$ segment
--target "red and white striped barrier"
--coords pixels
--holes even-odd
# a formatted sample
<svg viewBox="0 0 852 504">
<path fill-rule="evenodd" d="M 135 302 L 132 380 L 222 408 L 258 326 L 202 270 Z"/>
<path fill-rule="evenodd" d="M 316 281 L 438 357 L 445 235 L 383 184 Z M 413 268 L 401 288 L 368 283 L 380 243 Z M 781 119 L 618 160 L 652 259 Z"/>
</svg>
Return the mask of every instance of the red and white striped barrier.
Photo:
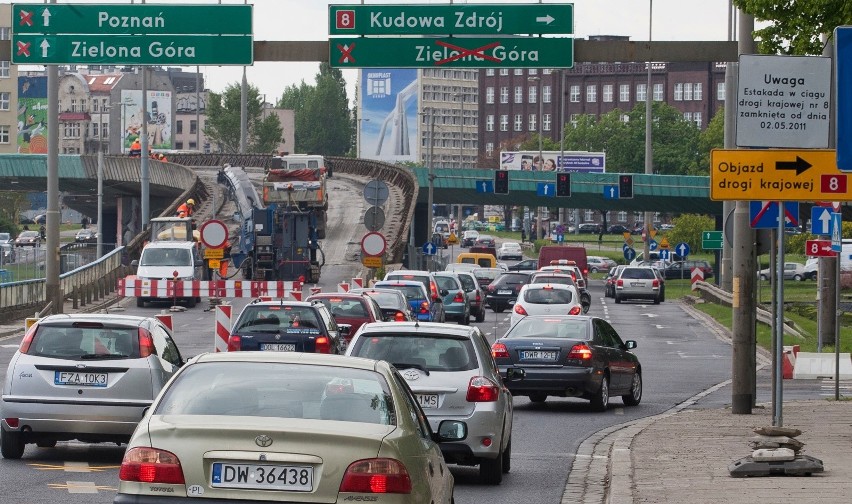
<svg viewBox="0 0 852 504">
<path fill-rule="evenodd" d="M 295 291 L 295 290 L 290 293 L 294 300 L 298 301 L 302 301 L 302 292 L 301 290 Z"/>
<path fill-rule="evenodd" d="M 363 278 L 358 277 L 354 277 L 351 279 L 351 283 L 353 286 L 357 286 L 357 288 L 362 288 L 363 286 Z"/>
<path fill-rule="evenodd" d="M 228 305 L 215 305 L 215 333 L 214 352 L 227 352 L 228 348 L 228 341 L 232 327 L 232 306 Z"/>
<path fill-rule="evenodd" d="M 691 289 L 696 291 L 696 282 L 704 280 L 704 271 L 699 268 L 693 268 L 691 272 Z"/>
<path fill-rule="evenodd" d="M 185 297 L 253 298 L 262 297 L 284 298 L 290 296 L 292 292 L 301 291 L 302 285 L 300 281 L 255 281 L 223 280 L 215 281 L 167 280 L 157 280 L 141 279 L 135 276 L 129 276 L 118 281 L 118 295 L 128 297 L 151 297 L 162 298 Z"/>
<path fill-rule="evenodd" d="M 349 283 L 343 282 L 342 282 L 338 284 L 338 292 L 345 293 L 349 292 L 350 287 Z"/>
<path fill-rule="evenodd" d="M 318 294 L 322 292 L 322 288 L 320 287 L 310 287 L 310 295 L 313 295 Z"/>
<path fill-rule="evenodd" d="M 161 313 L 154 316 L 158 319 L 172 332 L 174 331 L 173 324 L 173 319 L 171 313 Z"/>
</svg>

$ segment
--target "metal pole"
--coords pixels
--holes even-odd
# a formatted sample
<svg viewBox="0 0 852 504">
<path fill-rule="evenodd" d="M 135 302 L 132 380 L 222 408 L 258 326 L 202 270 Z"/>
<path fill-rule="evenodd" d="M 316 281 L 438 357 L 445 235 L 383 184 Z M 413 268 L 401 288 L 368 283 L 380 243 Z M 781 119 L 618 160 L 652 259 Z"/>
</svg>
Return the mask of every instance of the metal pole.
<svg viewBox="0 0 852 504">
<path fill-rule="evenodd" d="M 196 97 L 196 148 L 199 152 L 203 152 L 200 142 L 200 129 L 201 131 L 200 120 L 200 66 L 196 66 L 196 73 L 195 85 Z"/>
<path fill-rule="evenodd" d="M 48 109 L 51 113 L 48 123 L 47 189 L 46 236 L 45 265 L 45 299 L 52 302 L 52 313 L 63 313 L 63 294 L 60 289 L 59 274 L 59 228 L 60 220 L 58 172 L 59 130 L 57 111 L 59 110 L 59 95 L 58 90 L 59 80 L 58 67 L 54 65 L 47 65 L 47 89 Z M 55 4 L 57 0 L 51 0 L 50 4 Z"/>
<path fill-rule="evenodd" d="M 784 232 L 785 220 L 783 216 L 784 202 L 778 201 L 779 215 L 777 232 L 778 240 L 778 252 L 776 256 L 776 282 L 775 321 L 776 329 L 773 359 L 774 378 L 773 395 L 773 426 L 783 426 L 782 409 L 783 394 L 782 375 L 782 363 L 784 324 L 784 267 L 785 259 Z"/>
<path fill-rule="evenodd" d="M 97 238 L 97 247 L 96 252 L 99 259 L 102 257 L 103 253 L 102 221 L 103 219 L 103 191 L 104 163 L 103 140 L 103 110 L 104 106 L 102 105 L 99 110 L 99 145 L 97 161 Z"/>
<path fill-rule="evenodd" d="M 724 149 L 732 149 L 736 147 L 735 143 L 736 109 L 733 100 L 736 95 L 737 85 L 737 73 L 734 68 L 735 62 L 727 62 L 725 73 L 724 144 Z M 720 287 L 727 292 L 732 292 L 733 268 L 732 256 L 733 252 L 731 240 L 727 236 L 723 243 L 721 264 L 719 268 L 720 276 Z M 723 201 L 723 226 L 726 226 L 728 219 L 732 219 L 735 205 L 733 201 Z M 733 41 L 733 14 L 734 10 L 730 0 L 728 0 L 728 41 Z"/>
<path fill-rule="evenodd" d="M 428 236 L 427 241 L 431 241 L 433 228 L 434 181 L 433 162 L 434 136 L 434 109 L 430 107 L 430 128 L 429 151 L 429 164 L 428 168 L 429 172 L 428 178 L 429 178 L 427 219 L 428 225 Z M 427 258 L 427 270 L 432 271 L 433 265 L 433 255 L 429 255 Z"/>
<path fill-rule="evenodd" d="M 141 152 L 141 172 L 140 176 L 141 184 L 141 223 L 143 229 L 147 229 L 150 215 L 150 209 L 149 205 L 150 201 L 149 185 L 150 181 L 149 168 L 149 157 L 148 152 L 149 148 L 148 129 L 147 97 L 148 91 L 148 70 L 146 66 L 142 66 L 142 107 L 141 111 L 142 117 Z"/>
<path fill-rule="evenodd" d="M 539 147 L 539 170 L 543 170 L 544 166 L 543 151 L 543 127 L 542 123 L 543 113 L 542 86 L 543 78 L 542 80 L 539 76 L 537 86 L 537 99 L 539 107 L 537 121 L 538 125 Z M 537 214 L 539 219 L 538 222 L 537 231 L 541 236 L 542 229 L 541 224 L 541 207 L 538 207 Z"/>
<path fill-rule="evenodd" d="M 645 174 L 653 174 L 652 123 L 652 101 L 653 97 L 652 88 L 652 63 L 650 58 L 647 63 L 647 84 L 645 105 Z M 644 260 L 650 262 L 650 247 L 653 212 L 646 211 L 644 214 L 644 239 L 643 256 Z M 652 40 L 652 11 L 653 0 L 649 0 L 649 44 Z"/>
</svg>

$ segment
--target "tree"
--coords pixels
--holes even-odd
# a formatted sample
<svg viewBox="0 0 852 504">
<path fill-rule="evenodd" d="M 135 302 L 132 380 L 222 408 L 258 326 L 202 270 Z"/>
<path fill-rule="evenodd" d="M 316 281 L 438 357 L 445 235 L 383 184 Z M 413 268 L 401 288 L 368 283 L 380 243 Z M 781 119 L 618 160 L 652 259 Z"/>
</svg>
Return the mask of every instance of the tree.
<svg viewBox="0 0 852 504">
<path fill-rule="evenodd" d="M 832 33 L 837 26 L 852 24 L 852 2 L 833 0 L 733 0 L 734 5 L 760 21 L 769 21 L 770 25 L 754 32 L 755 39 L 759 40 L 758 47 L 760 53 L 769 54 L 817 55 L 822 53 L 823 44 L 820 35 Z"/>
<path fill-rule="evenodd" d="M 688 214 L 683 214 L 673 219 L 674 229 L 667 232 L 666 236 L 669 242 L 673 244 L 683 242 L 689 244 L 694 251 L 698 250 L 702 242 L 701 237 L 703 231 L 711 230 L 715 230 L 715 222 L 714 218 L 706 215 Z"/>
<path fill-rule="evenodd" d="M 223 94 L 211 93 L 207 108 L 207 120 L 204 130 L 205 135 L 224 153 L 238 153 L 240 146 L 241 124 L 241 86 L 235 83 L 227 87 Z M 270 153 L 277 147 L 281 140 L 283 132 L 277 114 L 269 114 L 263 117 L 262 105 L 259 101 L 260 94 L 257 88 L 249 85 L 247 92 L 247 112 L 248 120 L 247 143 L 246 148 L 248 152 L 261 153 Z"/>
<path fill-rule="evenodd" d="M 521 143 L 519 150 L 526 151 L 539 151 L 539 135 L 536 133 L 532 133 L 529 138 Z M 560 151 L 560 143 L 546 136 L 542 136 L 541 146 L 542 144 L 542 151 Z"/>
<path fill-rule="evenodd" d="M 725 114 L 724 107 L 720 109 L 708 124 L 707 128 L 699 134 L 699 150 L 701 154 L 701 160 L 697 171 L 692 175 L 709 175 L 710 161 L 710 154 L 713 149 L 722 149 L 724 146 L 724 124 Z"/>
</svg>

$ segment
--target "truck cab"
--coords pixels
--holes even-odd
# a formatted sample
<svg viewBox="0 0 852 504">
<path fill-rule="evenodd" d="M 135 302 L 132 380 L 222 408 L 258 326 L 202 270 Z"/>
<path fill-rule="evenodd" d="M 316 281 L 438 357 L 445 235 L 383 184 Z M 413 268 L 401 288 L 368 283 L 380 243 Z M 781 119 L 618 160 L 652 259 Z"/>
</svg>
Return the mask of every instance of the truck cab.
<svg viewBox="0 0 852 504">
<path fill-rule="evenodd" d="M 149 222 L 150 235 L 149 242 L 166 241 L 200 241 L 200 232 L 196 230 L 192 219 L 184 217 L 159 217 L 157 218 L 152 218 Z"/>
<path fill-rule="evenodd" d="M 171 280 L 188 281 L 204 279 L 204 263 L 195 244 L 190 241 L 176 241 L 160 240 L 147 244 L 143 249 L 139 260 L 132 261 L 130 265 L 137 268 L 136 278 L 146 280 Z M 152 297 L 137 297 L 137 307 L 144 307 L 146 302 L 153 301 L 171 301 L 171 299 Z M 201 299 L 197 297 L 182 297 L 174 300 L 186 303 L 188 307 L 193 308 Z"/>
</svg>

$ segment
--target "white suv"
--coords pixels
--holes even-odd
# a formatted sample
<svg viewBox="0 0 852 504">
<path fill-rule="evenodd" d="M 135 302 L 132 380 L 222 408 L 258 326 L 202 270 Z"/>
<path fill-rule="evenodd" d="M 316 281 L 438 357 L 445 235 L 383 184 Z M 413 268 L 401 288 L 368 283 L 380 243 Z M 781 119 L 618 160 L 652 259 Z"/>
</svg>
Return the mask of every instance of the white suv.
<svg viewBox="0 0 852 504">
<path fill-rule="evenodd" d="M 818 267 L 819 261 L 817 257 L 813 257 L 806 260 L 804 271 L 805 277 L 803 278 L 813 280 L 817 280 L 818 274 Z"/>
</svg>

